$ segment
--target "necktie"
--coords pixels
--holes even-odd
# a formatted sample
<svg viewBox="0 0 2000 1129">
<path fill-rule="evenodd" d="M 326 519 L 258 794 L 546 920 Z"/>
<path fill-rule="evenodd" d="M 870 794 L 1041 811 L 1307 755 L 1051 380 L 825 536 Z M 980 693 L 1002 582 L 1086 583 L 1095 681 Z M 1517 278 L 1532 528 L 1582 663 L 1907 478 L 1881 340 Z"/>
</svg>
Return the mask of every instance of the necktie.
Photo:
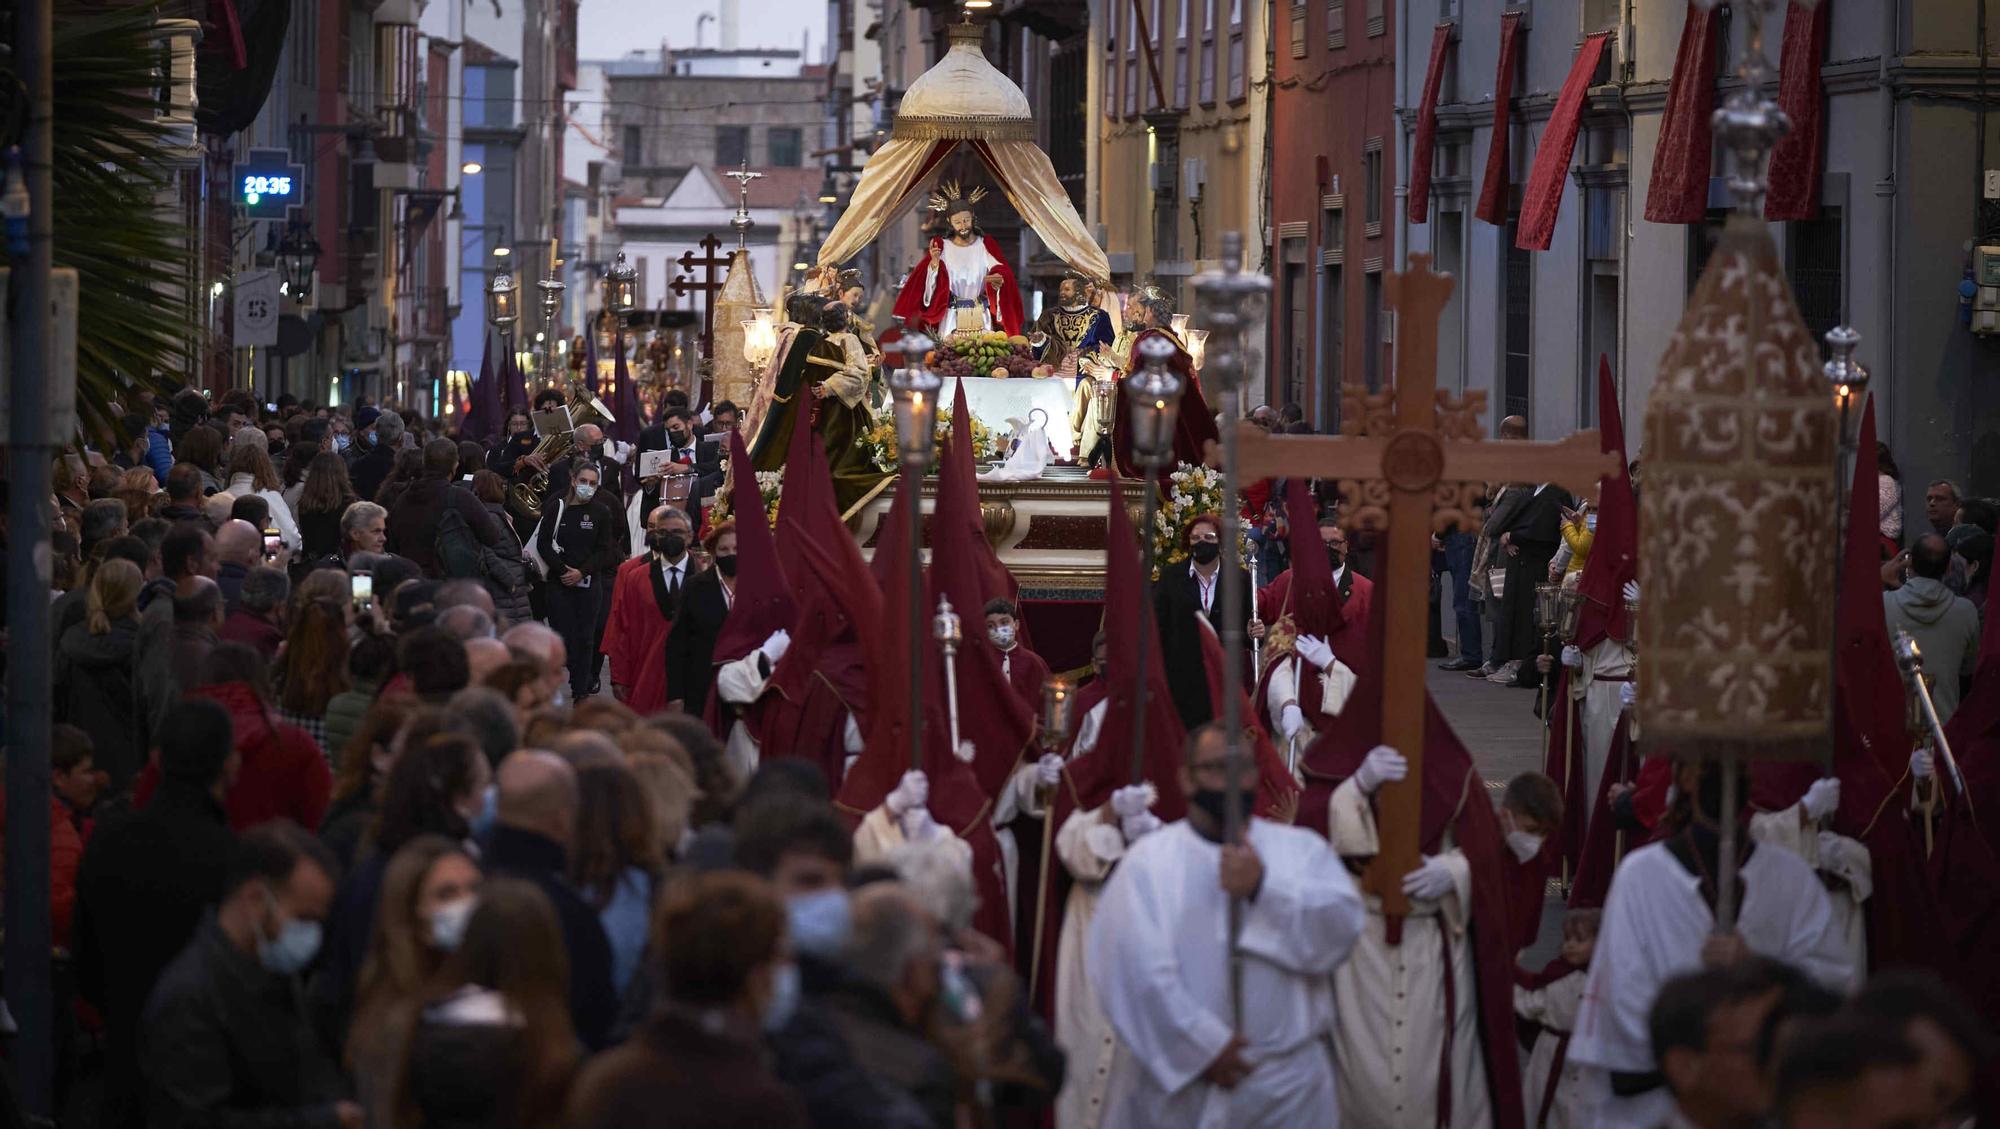
<svg viewBox="0 0 2000 1129">
<path fill-rule="evenodd" d="M 669 566 L 668 589 L 670 596 L 677 596 L 680 589 L 680 565 L 675 565 Z"/>
</svg>

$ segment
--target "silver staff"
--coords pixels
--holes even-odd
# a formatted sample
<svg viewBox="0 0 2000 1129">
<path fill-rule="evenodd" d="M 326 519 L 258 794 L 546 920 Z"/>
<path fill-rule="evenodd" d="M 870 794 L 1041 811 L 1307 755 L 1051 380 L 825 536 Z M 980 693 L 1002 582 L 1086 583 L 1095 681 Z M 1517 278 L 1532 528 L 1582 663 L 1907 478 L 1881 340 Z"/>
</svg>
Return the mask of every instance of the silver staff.
<svg viewBox="0 0 2000 1129">
<path fill-rule="evenodd" d="M 1943 724 L 1938 716 L 1928 684 L 1923 677 L 1921 648 L 1911 635 L 1899 628 L 1892 643 L 1897 665 L 1910 692 L 1917 701 L 1930 737 L 1961 795 L 1966 794 L 1965 783 L 1950 747 Z"/>
<path fill-rule="evenodd" d="M 956 656 L 963 639 L 961 618 L 953 609 L 947 597 L 940 595 L 937 612 L 933 619 L 934 636 L 939 643 L 944 657 L 951 749 L 957 755 L 961 743 L 958 698 L 956 686 Z"/>
</svg>

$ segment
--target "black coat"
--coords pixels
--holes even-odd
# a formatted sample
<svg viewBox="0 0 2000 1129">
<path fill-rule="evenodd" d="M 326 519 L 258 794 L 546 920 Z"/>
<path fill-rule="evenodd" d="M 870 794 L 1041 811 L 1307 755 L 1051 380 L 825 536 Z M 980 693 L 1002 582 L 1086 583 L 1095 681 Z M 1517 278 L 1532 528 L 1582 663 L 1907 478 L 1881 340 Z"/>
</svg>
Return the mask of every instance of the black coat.
<svg viewBox="0 0 2000 1129">
<path fill-rule="evenodd" d="M 831 992 L 825 1001 L 856 1062 L 876 1081 L 890 1089 L 909 1095 L 923 1108 L 935 1129 L 950 1129 L 955 1123 L 957 1076 L 949 1060 L 921 1032 L 905 1026 L 893 1003 L 878 989 L 850 982 Z"/>
<path fill-rule="evenodd" d="M 127 786 L 145 765 L 146 753 L 137 683 L 139 618 L 130 616 L 113 622 L 105 635 L 90 635 L 85 623 L 75 624 L 62 633 L 57 649 L 54 676 L 54 720 L 79 726 L 92 738 L 96 765 L 110 776 L 114 792 Z"/>
<path fill-rule="evenodd" d="M 686 712 L 699 716 L 703 713 L 715 676 L 713 661 L 715 645 L 730 610 L 723 594 L 720 575 L 711 567 L 696 575 L 683 586 L 673 628 L 665 644 L 667 700 L 681 700 Z"/>
<path fill-rule="evenodd" d="M 1505 530 L 1509 534 L 1511 543 L 1522 546 L 1524 556 L 1532 554 L 1542 558 L 1544 564 L 1555 552 L 1561 537 L 1562 509 L 1571 505 L 1572 500 L 1567 491 L 1549 484 L 1536 493 L 1533 486 L 1520 490 L 1520 504 L 1514 508 Z"/>
<path fill-rule="evenodd" d="M 698 531 L 701 527 L 701 500 L 719 489 L 724 479 L 723 452 L 720 442 L 697 435 L 694 439 L 692 463 L 697 473 L 697 481 L 686 506 L 692 526 Z M 664 424 L 654 424 L 642 430 L 637 446 L 638 453 L 670 449 Z M 660 489 L 656 486 L 642 489 L 640 516 L 643 520 L 659 505 Z M 641 462 L 636 453 L 632 464 L 636 471 Z"/>
<path fill-rule="evenodd" d="M 137 1038 L 140 1017 L 159 974 L 187 943 L 207 908 L 219 898 L 236 842 L 220 803 L 194 787 L 170 779 L 163 782 L 146 809 L 98 827 L 87 845 L 79 870 L 72 942 L 80 993 L 103 1014 L 107 1029 L 107 1102 L 136 1101 Z"/>
<path fill-rule="evenodd" d="M 548 896 L 562 925 L 569 965 L 572 1020 L 579 1039 L 591 1049 L 602 1048 L 618 1012 L 618 997 L 612 981 L 612 955 L 609 941 L 597 913 L 567 880 L 564 848 L 541 835 L 504 825 L 495 828 L 481 862 L 488 874 L 502 874 L 532 882 Z"/>
<path fill-rule="evenodd" d="M 624 513 L 602 490 L 581 506 L 591 509 L 595 537 L 587 544 L 565 544 L 561 553 L 556 549 L 555 540 L 559 520 L 579 505 L 560 502 L 568 493 L 557 494 L 552 487 L 534 534 L 541 557 L 548 569 L 550 582 L 556 582 L 563 567 L 574 568 L 588 576 L 609 577 L 630 556 L 630 533 Z M 602 599 L 609 600 L 609 584 Z"/>
<path fill-rule="evenodd" d="M 447 479 L 426 477 L 410 484 L 390 508 L 385 523 L 385 548 L 389 553 L 406 557 L 422 568 L 426 578 L 441 579 L 445 576 L 436 546 L 440 521 L 447 508 L 458 512 L 481 545 L 500 553 L 509 541 L 501 523 L 469 489 Z"/>
<path fill-rule="evenodd" d="M 457 1021 L 449 1016 L 451 1000 L 425 1011 L 411 1037 L 408 1062 L 408 1091 L 426 1129 L 500 1129 L 523 1124 L 515 1085 L 519 1079 L 520 1029 L 508 1024 Z"/>
<path fill-rule="evenodd" d="M 628 1042 L 588 1063 L 572 1093 L 567 1120 L 572 1129 L 646 1129 L 668 1125 L 681 1129 L 802 1129 L 809 1124 L 797 1094 L 777 1080 L 765 1063 L 763 1047 L 745 1032 L 711 1026 L 703 1017 L 669 1005 L 654 1014 Z"/>
<path fill-rule="evenodd" d="M 393 469 L 396 450 L 378 444 L 354 460 L 349 467 L 351 483 L 358 498 L 372 501 Z"/>
<path fill-rule="evenodd" d="M 1199 585 L 1190 572 L 1190 562 L 1184 561 L 1163 565 L 1160 578 L 1154 585 L 1155 611 L 1167 682 L 1185 728 L 1191 731 L 1213 719 L 1222 711 L 1211 699 L 1201 639 L 1201 607 Z M 1254 599 L 1249 592 L 1247 569 L 1243 575 L 1243 625 L 1246 629 L 1254 613 Z M 1221 586 L 1222 573 L 1218 570 L 1213 612 L 1209 621 L 1220 635 Z"/>
<path fill-rule="evenodd" d="M 157 1129 L 177 1129 L 242 1124 L 267 1129 L 316 1129 L 338 1125 L 332 1106 L 349 1096 L 339 1070 L 306 1021 L 301 994 L 295 979 L 266 972 L 255 956 L 238 949 L 223 932 L 212 913 L 204 918 L 191 941 L 160 975 L 143 1019 L 143 1048 L 149 1125 Z"/>
</svg>

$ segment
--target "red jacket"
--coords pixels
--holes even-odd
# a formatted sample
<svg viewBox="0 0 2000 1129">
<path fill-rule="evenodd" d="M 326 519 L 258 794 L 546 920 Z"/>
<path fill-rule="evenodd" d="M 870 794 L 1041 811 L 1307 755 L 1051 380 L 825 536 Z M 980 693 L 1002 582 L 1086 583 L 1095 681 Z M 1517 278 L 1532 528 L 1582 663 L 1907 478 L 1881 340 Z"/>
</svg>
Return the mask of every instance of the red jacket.
<svg viewBox="0 0 2000 1129">
<path fill-rule="evenodd" d="M 600 650 L 609 658 L 612 684 L 625 688 L 627 704 L 643 715 L 659 711 L 666 706 L 665 663 L 665 642 L 673 623 L 661 614 L 653 586 L 654 555 L 649 551 L 628 560 L 618 567 Z"/>
<path fill-rule="evenodd" d="M 59 948 L 68 948 L 76 897 L 77 878 L 83 851 L 92 827 L 92 820 L 78 820 L 69 806 L 59 797 L 51 796 L 50 821 L 51 921 L 53 944 Z M 0 790 L 0 865 L 4 865 L 5 825 L 5 809 L 4 790 Z"/>
<path fill-rule="evenodd" d="M 245 683 L 227 683 L 187 691 L 188 698 L 206 698 L 222 704 L 231 714 L 241 766 L 224 802 L 230 828 L 239 832 L 277 818 L 287 818 L 310 830 L 318 830 L 328 806 L 332 779 L 330 769 L 316 742 L 303 729 L 280 722 Z M 134 808 L 144 808 L 159 784 L 160 774 L 156 758 L 139 774 L 134 787 Z"/>
</svg>

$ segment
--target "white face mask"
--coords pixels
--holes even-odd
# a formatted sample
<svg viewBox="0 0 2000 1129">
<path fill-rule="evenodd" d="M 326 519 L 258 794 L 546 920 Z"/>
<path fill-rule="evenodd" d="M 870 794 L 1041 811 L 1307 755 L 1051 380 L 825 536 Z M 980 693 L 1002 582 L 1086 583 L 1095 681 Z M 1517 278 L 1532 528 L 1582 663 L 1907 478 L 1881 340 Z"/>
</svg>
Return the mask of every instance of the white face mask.
<svg viewBox="0 0 2000 1129">
<path fill-rule="evenodd" d="M 996 626 L 989 629 L 988 634 L 990 642 L 997 648 L 1004 650 L 1011 648 L 1014 644 L 1016 639 L 1016 628 L 1012 626 Z"/>
<path fill-rule="evenodd" d="M 575 492 L 579 501 L 587 502 L 592 499 L 597 489 L 596 485 L 585 483 L 579 483 L 575 488 Z"/>
<path fill-rule="evenodd" d="M 1505 839 L 1507 846 L 1518 862 L 1526 863 L 1539 854 L 1544 841 L 1544 837 L 1517 830 L 1507 832 Z"/>
<path fill-rule="evenodd" d="M 429 915 L 430 941 L 436 949 L 446 952 L 455 951 L 461 943 L 470 919 L 477 905 L 477 897 L 467 896 L 440 906 Z"/>
</svg>

